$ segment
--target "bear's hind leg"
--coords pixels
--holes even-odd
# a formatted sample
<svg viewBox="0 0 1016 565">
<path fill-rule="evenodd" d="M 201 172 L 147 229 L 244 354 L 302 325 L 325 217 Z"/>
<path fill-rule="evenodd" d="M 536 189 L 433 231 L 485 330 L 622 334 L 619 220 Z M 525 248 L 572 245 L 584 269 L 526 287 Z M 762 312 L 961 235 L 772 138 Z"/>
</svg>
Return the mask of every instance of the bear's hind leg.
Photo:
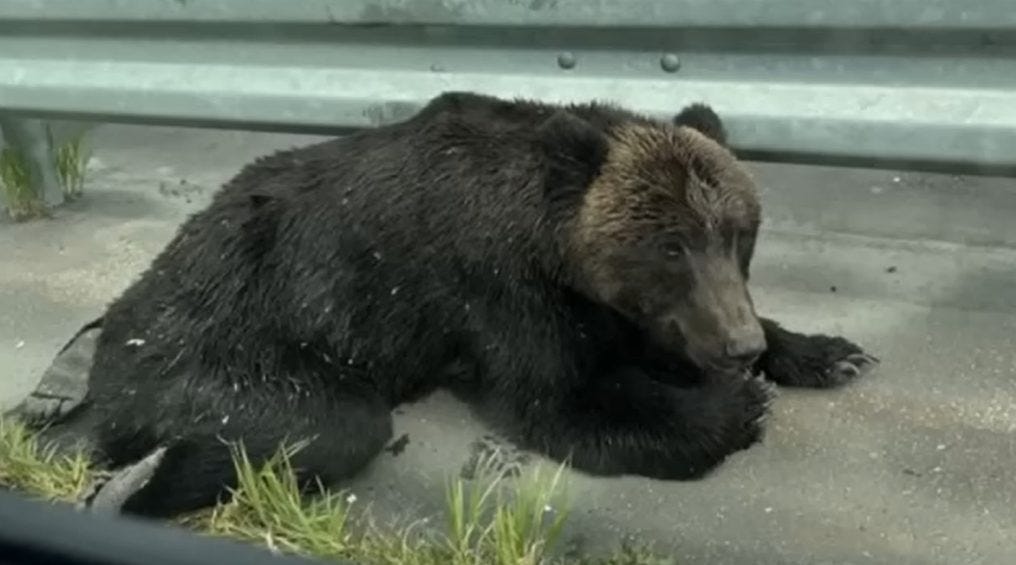
<svg viewBox="0 0 1016 565">
<path fill-rule="evenodd" d="M 235 488 L 238 483 L 229 443 L 240 443 L 252 464 L 258 468 L 276 454 L 282 445 L 310 441 L 289 460 L 303 487 L 313 487 L 318 480 L 327 485 L 350 477 L 367 465 L 393 435 L 390 408 L 375 393 L 350 387 L 339 390 L 323 386 L 318 390 L 289 394 L 281 389 L 270 395 L 262 390 L 237 395 L 237 402 L 229 402 L 236 409 L 224 411 L 222 399 L 214 401 L 214 425 L 207 424 L 180 434 L 167 445 L 162 459 L 152 477 L 140 490 L 128 497 L 121 510 L 125 513 L 153 517 L 169 517 L 210 506 L 225 497 L 228 488 Z"/>
<path fill-rule="evenodd" d="M 842 337 L 822 335 L 806 335 L 786 330 L 773 320 L 760 319 L 766 338 L 768 348 L 759 361 L 757 367 L 763 371 L 767 378 L 780 385 L 791 387 L 820 388 L 831 388 L 845 384 L 869 372 L 878 363 L 877 359 L 866 353 L 857 345 Z"/>
</svg>

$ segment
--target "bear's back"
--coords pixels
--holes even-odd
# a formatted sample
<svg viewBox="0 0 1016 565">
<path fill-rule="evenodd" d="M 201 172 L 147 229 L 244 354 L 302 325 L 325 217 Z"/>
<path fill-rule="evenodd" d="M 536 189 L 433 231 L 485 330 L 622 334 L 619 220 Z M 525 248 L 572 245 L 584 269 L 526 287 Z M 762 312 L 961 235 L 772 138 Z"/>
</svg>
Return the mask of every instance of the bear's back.
<svg viewBox="0 0 1016 565">
<path fill-rule="evenodd" d="M 164 335 L 166 339 L 202 337 L 201 343 L 241 344 L 255 328 L 268 324 L 271 332 L 308 334 L 377 312 L 396 323 L 408 322 L 423 302 L 456 304 L 463 299 L 487 300 L 486 294 L 501 295 L 533 272 L 535 264 L 555 261 L 554 226 L 548 223 L 544 203 L 545 162 L 538 140 L 538 126 L 557 109 L 543 104 L 451 95 L 438 98 L 408 121 L 262 157 L 244 168 L 218 192 L 209 207 L 188 219 L 152 265 L 110 308 L 107 329 L 111 340 L 139 333 Z"/>
</svg>

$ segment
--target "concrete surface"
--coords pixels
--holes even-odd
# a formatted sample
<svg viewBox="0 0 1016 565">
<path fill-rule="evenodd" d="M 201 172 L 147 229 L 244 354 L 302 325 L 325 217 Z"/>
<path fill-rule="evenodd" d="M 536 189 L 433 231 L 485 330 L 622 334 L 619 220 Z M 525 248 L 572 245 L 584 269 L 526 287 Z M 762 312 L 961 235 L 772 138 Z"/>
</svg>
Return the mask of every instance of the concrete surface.
<svg viewBox="0 0 1016 565">
<path fill-rule="evenodd" d="M 738 455 L 707 480 L 691 483 L 664 483 L 634 477 L 606 480 L 572 475 L 570 491 L 575 504 L 571 541 L 593 551 L 627 533 L 652 541 L 684 563 L 774 564 L 779 563 L 1016 564 L 1016 273 L 1016 181 L 756 164 L 755 169 L 764 190 L 767 224 L 754 269 L 754 290 L 760 310 L 800 330 L 844 333 L 882 359 L 882 365 L 868 379 L 836 392 L 781 391 L 765 444 Z M 203 206 L 212 191 L 245 161 L 264 152 L 313 139 L 309 137 L 106 125 L 95 132 L 96 156 L 83 199 L 60 211 L 54 219 L 27 224 L 0 223 L 0 406 L 7 408 L 29 392 L 59 347 L 140 272 L 187 214 Z M 485 434 L 464 407 L 441 394 L 399 411 L 396 434 L 409 433 L 409 443 L 400 455 L 386 453 L 350 488 L 379 512 L 412 518 L 432 514 L 439 505 L 444 478 L 466 462 L 474 439 Z"/>
</svg>

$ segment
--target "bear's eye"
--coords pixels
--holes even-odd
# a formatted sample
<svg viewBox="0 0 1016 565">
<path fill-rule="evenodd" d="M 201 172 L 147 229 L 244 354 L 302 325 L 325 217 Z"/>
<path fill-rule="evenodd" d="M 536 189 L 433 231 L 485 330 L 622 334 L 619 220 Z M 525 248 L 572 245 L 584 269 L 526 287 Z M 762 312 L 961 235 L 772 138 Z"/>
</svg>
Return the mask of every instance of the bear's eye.
<svg viewBox="0 0 1016 565">
<path fill-rule="evenodd" d="M 665 255 L 669 257 L 677 257 L 683 255 L 685 251 L 684 246 L 677 242 L 667 242 L 662 245 L 662 249 Z"/>
</svg>

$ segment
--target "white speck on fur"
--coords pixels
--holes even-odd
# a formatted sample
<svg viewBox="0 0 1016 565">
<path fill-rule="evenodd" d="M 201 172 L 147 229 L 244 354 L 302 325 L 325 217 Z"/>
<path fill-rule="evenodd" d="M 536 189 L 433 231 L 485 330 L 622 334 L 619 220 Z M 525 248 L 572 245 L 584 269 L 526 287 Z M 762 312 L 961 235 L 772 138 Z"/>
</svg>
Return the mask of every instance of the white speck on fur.
<svg viewBox="0 0 1016 565">
<path fill-rule="evenodd" d="M 140 347 L 146 343 L 144 339 L 136 338 L 131 338 L 126 341 L 126 346 L 136 347 Z"/>
</svg>

